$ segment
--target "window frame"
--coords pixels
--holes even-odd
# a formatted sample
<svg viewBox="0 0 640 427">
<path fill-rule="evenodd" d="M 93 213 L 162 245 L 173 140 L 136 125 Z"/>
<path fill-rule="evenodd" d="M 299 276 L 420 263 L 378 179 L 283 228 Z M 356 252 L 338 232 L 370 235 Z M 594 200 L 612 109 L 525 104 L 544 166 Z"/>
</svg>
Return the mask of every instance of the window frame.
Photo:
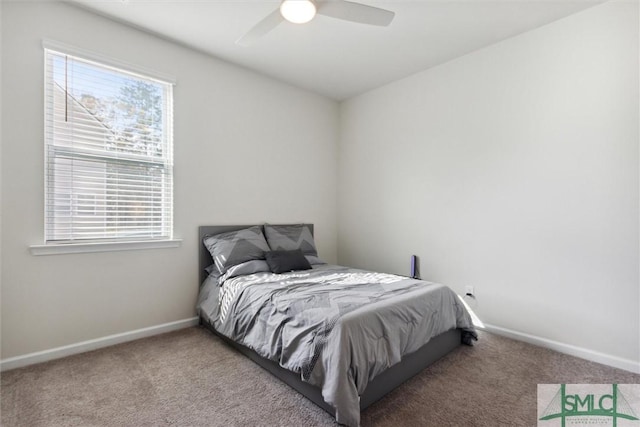
<svg viewBox="0 0 640 427">
<path fill-rule="evenodd" d="M 163 211 L 162 221 L 169 221 L 168 236 L 136 238 L 121 237 L 62 240 L 48 240 L 49 236 L 48 232 L 50 209 L 48 202 L 49 193 L 48 186 L 50 141 L 51 141 L 50 105 L 44 92 L 45 98 L 43 103 L 44 121 L 44 212 L 44 231 L 43 236 L 44 244 L 30 245 L 31 253 L 35 255 L 46 255 L 60 253 L 94 252 L 160 248 L 180 246 L 181 239 L 175 239 L 173 161 L 173 89 L 175 85 L 175 79 L 155 71 L 127 63 L 82 49 L 49 40 L 43 40 L 44 78 L 44 90 L 50 89 L 47 56 L 49 52 L 72 56 L 108 68 L 112 68 L 117 72 L 127 73 L 147 80 L 154 81 L 169 86 L 168 98 L 163 106 L 163 112 L 168 118 L 163 125 L 163 137 L 167 138 L 168 153 L 164 158 L 169 165 L 171 175 L 169 192 L 171 200 L 167 211 Z M 72 203 L 68 208 L 73 209 Z"/>
</svg>

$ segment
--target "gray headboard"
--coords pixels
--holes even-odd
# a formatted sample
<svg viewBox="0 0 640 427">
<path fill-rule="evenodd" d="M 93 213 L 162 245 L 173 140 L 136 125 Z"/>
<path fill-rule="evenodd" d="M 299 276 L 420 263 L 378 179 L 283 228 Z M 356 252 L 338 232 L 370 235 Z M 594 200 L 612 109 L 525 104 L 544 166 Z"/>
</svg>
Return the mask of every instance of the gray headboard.
<svg viewBox="0 0 640 427">
<path fill-rule="evenodd" d="M 205 268 L 214 263 L 209 252 L 203 243 L 203 238 L 208 235 L 213 235 L 231 231 L 235 231 L 251 227 L 252 225 L 213 225 L 211 226 L 199 226 L 198 231 L 199 262 L 198 264 L 199 272 L 198 276 L 199 278 L 199 286 L 206 279 L 207 275 Z M 313 236 L 314 233 L 314 228 L 313 224 L 304 224 L 309 227 Z"/>
</svg>

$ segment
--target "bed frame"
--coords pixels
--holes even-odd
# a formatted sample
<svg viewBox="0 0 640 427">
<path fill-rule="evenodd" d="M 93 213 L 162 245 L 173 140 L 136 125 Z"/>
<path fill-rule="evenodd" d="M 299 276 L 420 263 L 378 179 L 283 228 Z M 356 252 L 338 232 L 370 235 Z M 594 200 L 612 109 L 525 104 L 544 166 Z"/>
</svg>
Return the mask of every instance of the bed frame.
<svg viewBox="0 0 640 427">
<path fill-rule="evenodd" d="M 457 329 L 453 329 L 433 338 L 426 344 L 415 352 L 404 356 L 400 362 L 380 374 L 370 381 L 365 391 L 360 397 L 360 407 L 361 411 L 365 409 L 434 362 L 455 349 L 461 345 L 461 332 Z M 204 318 L 200 317 L 201 324 L 230 345 L 278 378 L 302 394 L 318 406 L 335 416 L 335 410 L 323 400 L 320 388 L 302 381 L 300 375 L 281 367 L 276 363 L 261 356 L 247 347 L 233 341 L 219 333 Z M 200 226 L 198 233 L 199 255 L 199 272 L 200 284 L 206 279 L 206 273 L 204 269 L 213 263 L 210 254 L 202 242 L 205 235 L 211 235 L 248 228 L 253 225 L 225 225 L 221 226 Z M 313 235 L 313 224 L 307 224 L 310 228 Z"/>
</svg>

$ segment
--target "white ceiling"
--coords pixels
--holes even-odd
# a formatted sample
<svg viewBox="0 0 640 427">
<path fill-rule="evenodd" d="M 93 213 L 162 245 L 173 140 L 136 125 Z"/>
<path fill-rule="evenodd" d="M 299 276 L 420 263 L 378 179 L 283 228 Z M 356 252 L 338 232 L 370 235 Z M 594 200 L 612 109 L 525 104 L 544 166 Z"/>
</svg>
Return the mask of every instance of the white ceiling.
<svg viewBox="0 0 640 427">
<path fill-rule="evenodd" d="M 396 16 L 390 27 L 375 27 L 318 16 L 308 24 L 297 25 L 285 22 L 253 45 L 244 48 L 234 42 L 260 20 L 279 6 L 278 0 L 72 0 L 83 7 L 157 34 L 289 83 L 338 100 L 345 99 L 442 63 L 465 54 L 580 11 L 601 2 L 603 0 L 540 0 L 536 1 L 510 0 L 489 1 L 481 0 L 407 0 L 385 1 L 358 0 L 358 2 L 395 11 Z"/>
</svg>

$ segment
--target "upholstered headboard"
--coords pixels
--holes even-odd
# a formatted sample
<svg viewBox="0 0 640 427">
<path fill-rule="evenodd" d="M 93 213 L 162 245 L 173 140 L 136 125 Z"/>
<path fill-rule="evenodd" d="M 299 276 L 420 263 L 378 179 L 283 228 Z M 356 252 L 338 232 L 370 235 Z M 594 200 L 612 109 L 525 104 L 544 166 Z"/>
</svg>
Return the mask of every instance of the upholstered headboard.
<svg viewBox="0 0 640 427">
<path fill-rule="evenodd" d="M 253 225 L 213 225 L 209 226 L 200 226 L 198 229 L 199 264 L 198 262 L 199 274 L 198 273 L 199 281 L 199 286 L 206 279 L 207 275 L 205 269 L 213 263 L 211 255 L 203 243 L 203 238 L 208 235 L 213 235 L 231 231 L 235 231 L 255 226 Z M 308 226 L 312 234 L 314 233 L 314 228 L 313 224 L 304 224 Z"/>
</svg>

